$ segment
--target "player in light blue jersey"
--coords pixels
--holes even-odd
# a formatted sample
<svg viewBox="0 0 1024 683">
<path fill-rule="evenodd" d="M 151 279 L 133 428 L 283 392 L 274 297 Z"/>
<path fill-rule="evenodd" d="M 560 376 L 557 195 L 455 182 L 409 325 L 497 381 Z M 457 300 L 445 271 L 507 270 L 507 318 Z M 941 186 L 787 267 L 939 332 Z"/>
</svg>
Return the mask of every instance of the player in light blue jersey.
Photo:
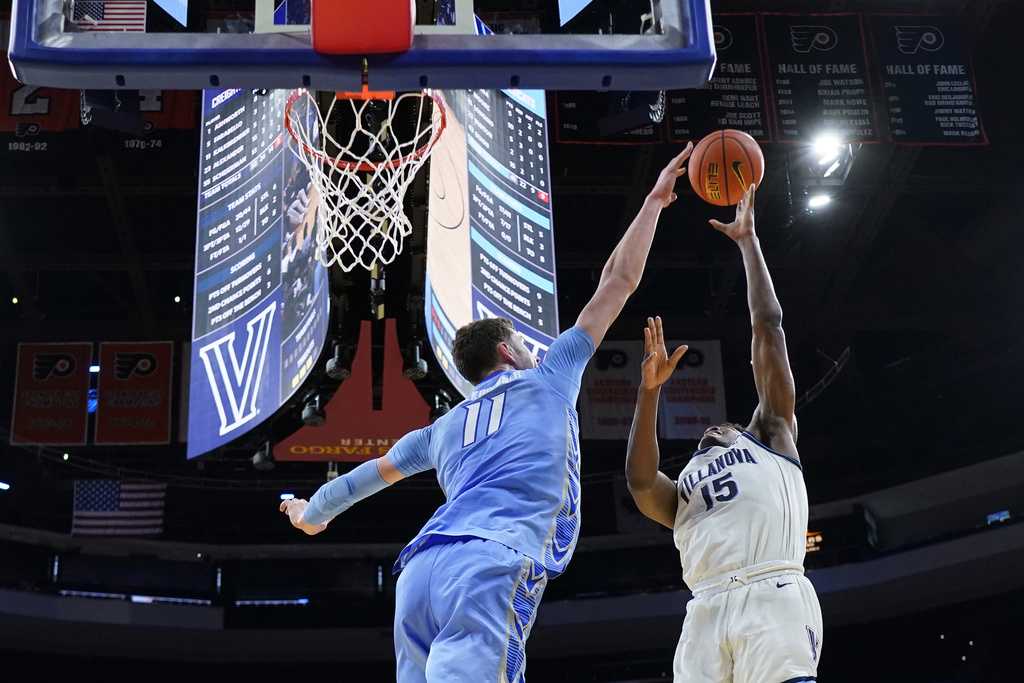
<svg viewBox="0 0 1024 683">
<path fill-rule="evenodd" d="M 575 547 L 580 527 L 580 470 L 578 423 L 575 407 L 584 367 L 641 279 L 661 211 L 676 199 L 674 187 L 693 146 L 689 144 L 662 172 L 638 214 L 606 262 L 596 291 L 573 326 L 553 342 L 540 367 L 508 319 L 478 320 L 457 331 L 453 352 L 459 372 L 476 387 L 470 396 L 431 425 L 407 434 L 383 457 L 367 462 L 320 488 L 309 502 L 299 499 L 283 502 L 280 507 L 294 526 L 311 535 L 323 532 L 330 520 L 356 502 L 408 476 L 433 469 L 447 499 L 399 556 L 394 633 L 398 683 L 518 683 L 525 680 L 525 646 L 547 580 L 565 571 Z"/>
</svg>

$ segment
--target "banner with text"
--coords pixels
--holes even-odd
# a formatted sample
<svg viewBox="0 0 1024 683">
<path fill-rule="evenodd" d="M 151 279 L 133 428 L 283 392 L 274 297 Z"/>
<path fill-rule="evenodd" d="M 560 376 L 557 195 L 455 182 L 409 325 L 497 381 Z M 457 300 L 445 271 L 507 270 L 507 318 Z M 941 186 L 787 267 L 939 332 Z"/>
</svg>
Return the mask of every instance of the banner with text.
<svg viewBox="0 0 1024 683">
<path fill-rule="evenodd" d="M 670 351 L 685 342 L 690 347 L 676 372 L 663 388 L 659 410 L 659 437 L 669 439 L 698 439 L 707 427 L 724 421 L 726 412 L 720 343 L 716 340 L 702 341 L 668 341 Z M 580 405 L 581 438 L 623 440 L 627 438 L 632 421 L 640 379 L 640 368 L 643 357 L 643 343 L 639 341 L 605 341 L 597 351 L 583 378 Z"/>
<path fill-rule="evenodd" d="M 171 430 L 171 388 L 173 357 L 173 342 L 105 342 L 100 344 L 100 371 L 98 381 L 98 403 L 94 441 L 98 445 L 156 445 L 169 443 Z"/>
<path fill-rule="evenodd" d="M 929 145 L 968 144 L 986 144 L 987 140 L 979 118 L 973 74 L 962 22 L 958 19 L 945 17 L 904 15 L 871 15 L 869 21 L 881 79 L 888 107 L 890 139 L 898 143 Z"/>
<path fill-rule="evenodd" d="M 713 32 L 717 55 L 717 63 L 713 77 L 704 89 L 668 91 L 667 116 L 670 139 L 683 142 L 698 139 L 714 131 L 726 128 L 744 131 L 759 141 L 768 141 L 771 137 L 761 61 L 758 48 L 759 38 L 757 19 L 755 14 L 715 14 Z"/>
<path fill-rule="evenodd" d="M 808 141 L 823 131 L 830 131 L 851 142 L 869 142 L 878 139 L 860 16 L 855 14 L 801 15 L 773 14 L 762 16 L 771 87 L 775 108 L 776 141 Z"/>
<path fill-rule="evenodd" d="M 18 445 L 84 445 L 87 439 L 88 419 L 88 394 L 90 385 L 91 343 L 21 343 L 18 350 L 10 443 Z"/>
</svg>

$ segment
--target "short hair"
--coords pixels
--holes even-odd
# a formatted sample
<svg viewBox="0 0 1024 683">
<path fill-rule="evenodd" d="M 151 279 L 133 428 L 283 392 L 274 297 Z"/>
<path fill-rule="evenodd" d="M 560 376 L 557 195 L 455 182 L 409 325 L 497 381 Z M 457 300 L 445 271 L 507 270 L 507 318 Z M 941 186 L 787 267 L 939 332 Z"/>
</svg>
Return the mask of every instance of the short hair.
<svg viewBox="0 0 1024 683">
<path fill-rule="evenodd" d="M 475 385 L 481 382 L 489 371 L 493 370 L 501 361 L 497 348 L 498 344 L 509 341 L 514 331 L 513 321 L 503 318 L 491 318 L 472 322 L 462 327 L 457 331 L 453 346 L 453 353 L 457 369 L 464 378 Z"/>
</svg>

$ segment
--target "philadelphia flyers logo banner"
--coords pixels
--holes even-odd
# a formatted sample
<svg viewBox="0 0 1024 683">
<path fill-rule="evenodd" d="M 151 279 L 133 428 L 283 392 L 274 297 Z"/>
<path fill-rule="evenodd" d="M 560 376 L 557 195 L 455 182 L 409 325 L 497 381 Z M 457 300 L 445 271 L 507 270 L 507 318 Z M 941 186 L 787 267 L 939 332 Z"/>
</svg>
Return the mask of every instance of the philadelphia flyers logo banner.
<svg viewBox="0 0 1024 683">
<path fill-rule="evenodd" d="M 153 445 L 170 443 L 171 427 L 171 394 L 173 342 L 105 342 L 100 345 L 100 369 L 98 385 L 98 403 L 94 442 L 99 445 Z"/>
<path fill-rule="evenodd" d="M 89 376 L 92 353 L 92 343 L 22 343 L 18 350 L 10 443 L 17 445 L 84 445 L 87 441 Z"/>
</svg>

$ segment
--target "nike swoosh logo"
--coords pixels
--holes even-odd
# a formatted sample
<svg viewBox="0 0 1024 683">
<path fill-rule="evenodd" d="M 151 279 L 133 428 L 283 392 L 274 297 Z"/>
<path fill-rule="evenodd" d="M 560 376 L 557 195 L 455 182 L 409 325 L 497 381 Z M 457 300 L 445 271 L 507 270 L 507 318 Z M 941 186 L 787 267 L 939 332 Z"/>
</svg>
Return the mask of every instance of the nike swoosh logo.
<svg viewBox="0 0 1024 683">
<path fill-rule="evenodd" d="M 776 586 L 777 588 L 781 588 L 790 585 L 792 585 L 792 582 L 788 583 L 778 583 L 777 581 Z"/>
<path fill-rule="evenodd" d="M 732 170 L 738 179 L 741 187 L 746 188 L 746 183 L 743 176 L 742 171 L 743 162 L 738 160 L 732 162 Z"/>
</svg>

